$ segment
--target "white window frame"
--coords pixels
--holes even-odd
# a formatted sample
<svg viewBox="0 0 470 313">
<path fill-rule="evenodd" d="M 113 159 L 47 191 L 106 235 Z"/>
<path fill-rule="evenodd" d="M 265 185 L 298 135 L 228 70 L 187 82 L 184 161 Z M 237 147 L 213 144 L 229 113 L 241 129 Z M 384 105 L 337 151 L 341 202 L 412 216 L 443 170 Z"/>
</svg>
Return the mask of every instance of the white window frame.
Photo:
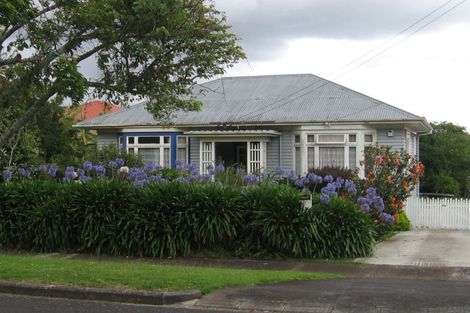
<svg viewBox="0 0 470 313">
<path fill-rule="evenodd" d="M 247 141 L 247 173 L 259 172 L 265 169 L 266 163 L 266 142 L 259 140 L 255 140 L 251 141 Z M 259 147 L 255 148 L 255 146 L 257 143 Z"/>
<path fill-rule="evenodd" d="M 159 149 L 160 158 L 159 156 L 160 163 L 155 165 L 163 167 L 165 166 L 164 157 L 164 150 L 169 148 L 169 157 L 168 164 L 171 169 L 171 157 L 172 153 L 171 140 L 171 135 L 160 135 L 156 136 L 148 135 L 143 135 L 141 136 L 126 136 L 127 146 L 127 151 L 129 154 L 129 149 L 133 149 L 134 154 L 138 156 L 139 147 L 141 149 L 151 148 L 149 149 Z M 159 144 L 151 143 L 139 143 L 139 138 L 144 137 L 159 137 L 160 142 Z M 129 137 L 134 137 L 134 143 L 132 144 L 129 143 Z M 164 137 L 169 137 L 169 143 L 164 143 Z"/>
<path fill-rule="evenodd" d="M 205 174 L 209 173 L 208 172 L 206 167 L 210 165 L 215 166 L 215 141 L 211 141 L 204 140 L 200 141 L 200 173 Z M 209 148 L 205 150 L 205 144 L 207 144 Z M 209 156 L 208 160 L 205 159 L 205 156 Z"/>
<path fill-rule="evenodd" d="M 176 137 L 176 158 L 178 161 L 178 153 L 179 149 L 185 149 L 185 159 L 183 160 L 179 160 L 181 161 L 185 164 L 188 164 L 189 162 L 189 148 L 188 150 L 189 144 L 189 138 L 190 137 L 181 135 Z M 179 140 L 180 138 L 184 138 L 185 139 L 185 143 L 179 143 Z"/>
</svg>

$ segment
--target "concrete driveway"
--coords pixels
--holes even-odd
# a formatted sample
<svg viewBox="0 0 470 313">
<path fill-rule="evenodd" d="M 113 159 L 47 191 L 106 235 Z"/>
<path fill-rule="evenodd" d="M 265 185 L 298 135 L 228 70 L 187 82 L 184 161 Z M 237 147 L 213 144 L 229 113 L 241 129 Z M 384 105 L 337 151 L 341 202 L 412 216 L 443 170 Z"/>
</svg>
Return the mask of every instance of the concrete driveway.
<svg viewBox="0 0 470 313">
<path fill-rule="evenodd" d="M 373 257 L 356 260 L 360 263 L 375 264 L 398 265 L 407 265 L 429 267 L 470 267 L 470 231 L 448 230 L 414 230 L 406 232 L 402 232 L 387 240 L 378 244 Z"/>
</svg>

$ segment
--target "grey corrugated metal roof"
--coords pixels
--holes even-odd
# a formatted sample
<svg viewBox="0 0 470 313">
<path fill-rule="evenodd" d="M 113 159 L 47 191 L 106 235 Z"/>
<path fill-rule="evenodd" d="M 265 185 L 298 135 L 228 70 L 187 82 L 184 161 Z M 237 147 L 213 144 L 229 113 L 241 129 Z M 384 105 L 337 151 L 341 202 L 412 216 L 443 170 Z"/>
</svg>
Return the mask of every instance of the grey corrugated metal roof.
<svg viewBox="0 0 470 313">
<path fill-rule="evenodd" d="M 272 122 L 279 123 L 357 121 L 417 121 L 421 120 L 426 123 L 425 119 L 345 87 L 311 74 L 296 74 L 292 75 L 283 75 L 228 77 L 214 80 L 195 86 L 193 93 L 203 104 L 202 110 L 198 112 L 178 112 L 172 122 L 178 126 L 184 126 L 220 123 L 229 123 Z M 145 103 L 141 103 L 119 111 L 103 115 L 91 120 L 80 122 L 77 127 L 131 126 L 152 125 L 160 124 L 145 108 Z"/>
</svg>

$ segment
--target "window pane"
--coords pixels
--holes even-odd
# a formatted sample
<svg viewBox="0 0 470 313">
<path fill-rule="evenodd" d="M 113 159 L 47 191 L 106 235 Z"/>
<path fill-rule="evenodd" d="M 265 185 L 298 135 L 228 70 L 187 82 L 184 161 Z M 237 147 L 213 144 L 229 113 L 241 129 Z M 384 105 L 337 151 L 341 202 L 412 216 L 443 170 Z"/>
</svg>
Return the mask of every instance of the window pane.
<svg viewBox="0 0 470 313">
<path fill-rule="evenodd" d="M 312 143 L 316 142 L 315 141 L 315 136 L 313 135 L 307 135 L 307 142 Z"/>
<path fill-rule="evenodd" d="M 332 134 L 325 135 L 327 134 L 323 135 L 318 135 L 318 142 L 321 143 L 344 143 L 345 141 L 345 136 L 341 134 L 342 135 Z"/>
<path fill-rule="evenodd" d="M 170 137 L 168 136 L 164 136 L 164 144 L 169 144 L 170 142 Z"/>
<path fill-rule="evenodd" d="M 141 144 L 159 144 L 160 142 L 160 137 L 138 137 L 138 143 Z"/>
<path fill-rule="evenodd" d="M 295 135 L 295 143 L 300 143 L 300 135 Z"/>
<path fill-rule="evenodd" d="M 357 168 L 356 161 L 356 147 L 349 147 L 349 167 L 350 169 L 354 169 Z"/>
<path fill-rule="evenodd" d="M 335 167 L 345 167 L 344 160 L 344 147 L 320 147 L 319 150 L 319 167 L 321 168 L 330 166 Z"/>
<path fill-rule="evenodd" d="M 372 143 L 373 141 L 373 135 L 369 134 L 366 134 L 364 138 L 366 143 Z"/>
<path fill-rule="evenodd" d="M 308 169 L 313 169 L 314 167 L 314 147 L 308 147 L 307 155 L 308 161 Z"/>
<path fill-rule="evenodd" d="M 301 156 L 300 147 L 295 147 L 295 170 L 297 174 L 301 174 L 302 171 L 301 166 Z"/>
<path fill-rule="evenodd" d="M 168 168 L 170 167 L 170 149 L 168 148 L 164 148 L 163 153 L 163 167 Z"/>
<path fill-rule="evenodd" d="M 349 142 L 356 142 L 356 135 L 354 134 L 350 134 L 349 137 Z"/>
<path fill-rule="evenodd" d="M 136 137 L 128 137 L 128 143 L 130 144 L 134 144 L 135 140 L 133 139 Z"/>
<path fill-rule="evenodd" d="M 158 148 L 139 148 L 138 150 L 138 154 L 142 159 L 144 163 L 151 161 L 155 163 L 156 165 L 160 165 L 160 149 Z"/>
<path fill-rule="evenodd" d="M 186 148 L 178 148 L 177 151 L 177 160 L 183 162 L 184 164 L 188 163 L 187 161 L 187 157 Z"/>
<path fill-rule="evenodd" d="M 177 139 L 178 146 L 179 145 L 186 145 L 187 143 L 187 137 L 182 136 L 178 136 Z"/>
</svg>

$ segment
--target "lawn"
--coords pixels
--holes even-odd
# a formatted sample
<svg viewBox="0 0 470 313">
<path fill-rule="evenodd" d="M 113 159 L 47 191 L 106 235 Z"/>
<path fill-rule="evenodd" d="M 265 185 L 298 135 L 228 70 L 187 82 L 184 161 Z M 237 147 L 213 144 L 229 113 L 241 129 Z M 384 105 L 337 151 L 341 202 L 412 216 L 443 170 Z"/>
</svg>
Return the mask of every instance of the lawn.
<svg viewBox="0 0 470 313">
<path fill-rule="evenodd" d="M 291 280 L 311 280 L 337 278 L 336 274 L 289 271 L 255 270 L 234 269 L 215 267 L 203 267 L 153 264 L 136 261 L 102 261 L 73 259 L 45 258 L 38 256 L 0 254 L 0 280 L 53 284 L 59 284 L 92 287 L 122 288 L 148 290 L 174 290 L 197 289 L 204 293 L 208 293 L 216 289 L 233 286 L 251 285 Z"/>
</svg>

